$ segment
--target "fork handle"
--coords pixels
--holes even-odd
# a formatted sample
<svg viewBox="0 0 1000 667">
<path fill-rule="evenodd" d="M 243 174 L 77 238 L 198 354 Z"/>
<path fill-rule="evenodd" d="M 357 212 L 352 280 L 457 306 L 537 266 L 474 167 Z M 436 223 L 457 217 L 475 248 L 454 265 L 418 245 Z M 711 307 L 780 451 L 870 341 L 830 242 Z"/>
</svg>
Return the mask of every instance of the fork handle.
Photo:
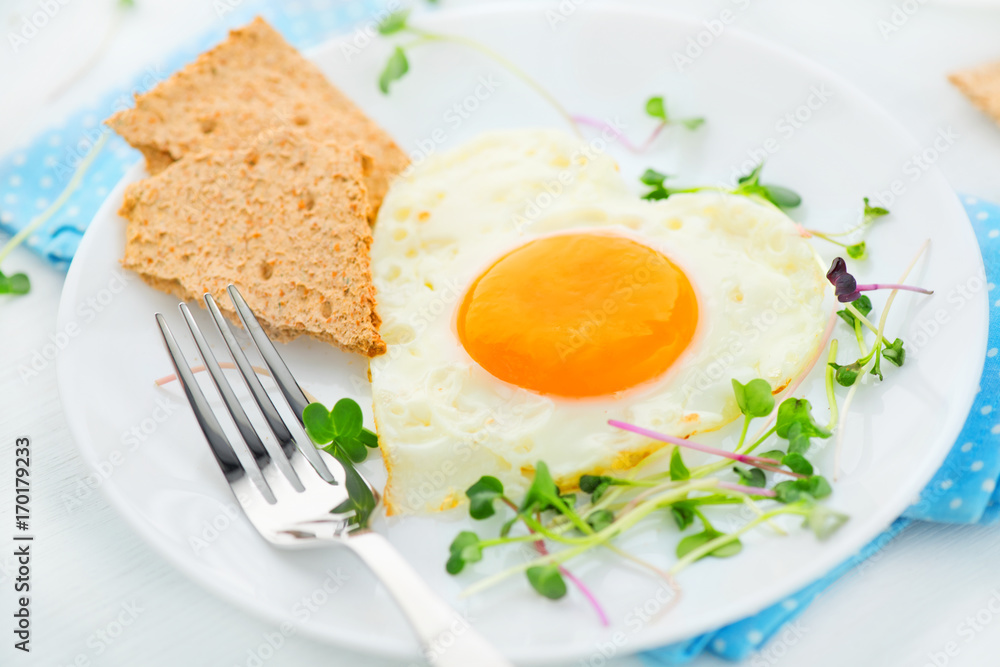
<svg viewBox="0 0 1000 667">
<path fill-rule="evenodd" d="M 511 663 L 506 659 L 459 614 L 440 598 L 385 537 L 375 532 L 367 532 L 349 538 L 344 541 L 376 575 L 394 598 L 418 636 L 423 652 L 429 663 L 435 667 L 511 667 Z"/>
</svg>

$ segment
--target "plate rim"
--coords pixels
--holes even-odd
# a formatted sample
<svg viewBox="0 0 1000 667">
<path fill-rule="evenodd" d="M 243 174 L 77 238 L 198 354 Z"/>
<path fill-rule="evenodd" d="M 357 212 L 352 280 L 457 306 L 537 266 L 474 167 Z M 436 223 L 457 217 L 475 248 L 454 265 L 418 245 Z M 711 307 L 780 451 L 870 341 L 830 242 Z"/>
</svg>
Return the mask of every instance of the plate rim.
<svg viewBox="0 0 1000 667">
<path fill-rule="evenodd" d="M 876 537 L 912 504 L 914 489 L 897 490 L 888 501 L 864 518 L 864 524 L 838 551 L 828 550 L 808 568 L 803 568 L 769 592 L 745 596 L 719 628 L 756 613 L 823 576 Z M 115 510 L 153 550 L 201 587 L 252 616 L 276 625 L 289 621 L 287 615 L 276 612 L 251 597 L 230 590 L 209 575 L 191 558 L 180 558 L 162 536 L 131 507 L 126 496 L 109 477 L 98 488 Z M 920 144 L 891 114 L 850 81 L 825 66 L 792 49 L 730 24 L 726 32 L 755 47 L 769 52 L 835 84 L 855 104 L 863 105 L 866 111 L 880 117 L 898 142 L 919 150 Z M 142 159 L 129 168 L 105 199 L 84 234 L 66 277 L 58 306 L 57 327 L 62 329 L 71 319 L 83 265 L 76 259 L 84 256 L 97 237 L 91 230 L 101 218 L 113 218 L 124 188 L 144 171 Z M 925 452 L 923 467 L 914 475 L 913 486 L 918 492 L 931 480 L 957 439 L 978 391 L 981 369 L 973 368 L 965 390 L 951 402 L 961 408 L 942 426 L 939 441 Z M 57 359 L 57 385 L 64 414 L 75 444 L 89 473 L 97 470 L 97 455 L 93 447 L 93 436 L 86 427 L 82 405 L 73 401 L 66 354 Z M 296 634 L 365 654 L 404 659 L 417 655 L 415 641 L 409 650 L 398 644 L 374 644 L 332 627 L 321 633 L 307 623 L 296 626 Z M 605 0 L 580 8 L 584 12 L 671 21 L 700 29 L 702 19 L 691 14 L 660 8 L 616 5 Z M 522 0 L 509 0 L 421 14 L 421 20 L 454 20 L 528 11 L 538 12 L 538 4 Z M 563 645 L 531 650 L 531 655 L 514 655 L 521 661 L 535 665 L 555 660 L 575 660 L 591 654 L 594 648 L 578 646 L 570 650 Z M 980 318 L 988 325 L 977 329 L 968 349 L 976 351 L 968 363 L 984 357 L 987 343 L 989 316 L 988 296 L 984 290 L 978 297 Z M 969 235 L 976 248 L 980 246 L 958 197 L 936 163 L 923 177 L 933 174 L 950 189 L 952 205 L 966 221 L 960 232 Z M 656 641 L 648 632 L 631 638 L 623 654 L 632 654 L 665 646 L 662 640 Z M 303 52 L 310 61 L 338 46 L 347 33 L 334 35 L 322 43 Z M 982 253 L 976 253 L 977 269 L 983 266 Z M 697 634 L 713 630 L 708 627 Z"/>
</svg>

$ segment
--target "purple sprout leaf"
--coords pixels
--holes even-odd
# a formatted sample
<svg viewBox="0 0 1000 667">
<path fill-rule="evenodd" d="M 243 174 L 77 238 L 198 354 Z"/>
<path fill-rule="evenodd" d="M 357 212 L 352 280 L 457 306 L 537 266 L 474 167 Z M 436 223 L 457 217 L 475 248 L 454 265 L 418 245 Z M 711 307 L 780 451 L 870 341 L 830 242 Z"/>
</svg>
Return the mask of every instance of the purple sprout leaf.
<svg viewBox="0 0 1000 667">
<path fill-rule="evenodd" d="M 835 257 L 826 275 L 829 282 L 834 286 L 836 296 L 841 303 L 853 302 L 859 298 L 862 292 L 884 289 L 901 290 L 930 295 L 934 291 L 923 288 L 909 285 L 890 283 L 876 283 L 859 285 L 854 277 L 847 270 L 846 260 L 840 257 Z"/>
<path fill-rule="evenodd" d="M 856 300 L 860 295 L 857 285 L 857 281 L 847 270 L 846 261 L 840 257 L 835 257 L 826 275 L 829 282 L 834 286 L 836 295 L 840 303 L 847 303 Z"/>
</svg>

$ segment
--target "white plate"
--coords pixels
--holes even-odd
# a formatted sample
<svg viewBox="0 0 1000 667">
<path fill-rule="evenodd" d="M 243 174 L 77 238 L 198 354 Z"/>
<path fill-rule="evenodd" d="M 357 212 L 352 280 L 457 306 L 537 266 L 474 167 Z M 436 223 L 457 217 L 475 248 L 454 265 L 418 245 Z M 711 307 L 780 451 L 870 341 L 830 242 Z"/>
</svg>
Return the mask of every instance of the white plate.
<svg viewBox="0 0 1000 667">
<path fill-rule="evenodd" d="M 482 632 L 518 662 L 534 663 L 601 655 L 610 645 L 618 655 L 683 639 L 751 614 L 823 574 L 867 542 L 904 510 L 940 464 L 964 421 L 976 389 L 987 334 L 985 290 L 966 302 L 952 289 L 982 270 L 975 240 L 958 200 L 936 168 L 915 171 L 912 156 L 922 150 L 888 116 L 841 79 L 800 58 L 728 27 L 717 38 L 701 23 L 654 12 L 581 6 L 553 27 L 542 10 L 524 5 L 437 14 L 420 19 L 426 27 L 480 39 L 528 70 L 572 111 L 622 121 L 636 140 L 652 126 L 641 110 L 648 95 L 663 93 L 674 115 L 706 115 L 708 123 L 695 133 L 673 130 L 640 158 L 611 146 L 629 180 L 650 165 L 694 183 L 726 181 L 752 163 L 751 152 L 769 151 L 765 180 L 789 185 L 803 194 L 805 205 L 795 215 L 817 228 L 840 229 L 854 222 L 862 196 L 889 190 L 897 180 L 904 191 L 868 239 L 872 255 L 863 276 L 894 281 L 924 238 L 932 238 L 932 248 L 913 279 L 938 291 L 932 298 L 901 295 L 889 332 L 909 340 L 909 360 L 902 370 L 889 366 L 885 386 L 866 385 L 850 419 L 844 476 L 829 503 L 853 517 L 839 533 L 822 545 L 802 530 L 783 538 L 758 530 L 737 558 L 702 561 L 681 574 L 684 597 L 672 613 L 646 616 L 660 607 L 658 584 L 636 571 L 594 560 L 573 565 L 607 606 L 613 625 L 605 630 L 575 592 L 556 604 L 537 597 L 520 577 L 482 596 L 459 601 L 456 594 L 476 577 L 527 556 L 516 550 L 496 553 L 458 579 L 443 572 L 448 543 L 469 521 L 458 516 L 396 520 L 378 525 L 443 596 L 466 609 Z M 123 190 L 120 184 L 89 227 L 67 279 L 60 310 L 60 331 L 72 331 L 73 342 L 60 357 L 59 382 L 69 422 L 83 455 L 110 501 L 149 543 L 190 577 L 252 613 L 334 644 L 394 656 L 412 655 L 416 644 L 384 590 L 342 549 L 287 553 L 265 545 L 240 514 L 177 387 L 156 388 L 153 379 L 171 372 L 152 315 L 162 310 L 179 333 L 183 328 L 174 300 L 130 278 L 124 290 L 114 281 L 123 247 L 123 224 L 116 214 Z M 384 98 L 374 84 L 391 46 L 378 38 L 349 60 L 335 42 L 310 54 L 332 79 L 396 136 L 407 150 L 446 149 L 488 128 L 560 125 L 559 116 L 531 90 L 483 57 L 460 46 L 430 45 L 411 52 L 411 72 Z M 286 358 L 303 385 L 327 403 L 347 394 L 369 403 L 365 362 L 305 339 L 284 347 Z M 677 535 L 667 519 L 625 542 L 633 551 L 666 566 Z M 700 41 L 702 54 L 679 73 L 673 55 Z M 804 385 L 820 414 L 826 414 L 819 382 Z M 941 311 L 948 320 L 934 335 L 917 335 Z M 457 103 L 476 108 L 464 119 L 450 111 Z M 830 447 L 818 459 L 822 470 L 830 472 Z M 172 400 L 171 415 L 156 407 Z M 142 177 L 138 166 L 123 181 Z M 326 581 L 339 570 L 343 582 Z"/>
</svg>

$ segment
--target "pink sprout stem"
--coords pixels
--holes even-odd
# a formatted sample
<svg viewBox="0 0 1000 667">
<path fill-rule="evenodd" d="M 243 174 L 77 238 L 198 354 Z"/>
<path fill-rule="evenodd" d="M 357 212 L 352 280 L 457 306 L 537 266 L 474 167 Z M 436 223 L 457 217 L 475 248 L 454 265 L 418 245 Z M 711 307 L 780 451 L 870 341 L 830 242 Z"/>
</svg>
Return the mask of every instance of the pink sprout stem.
<svg viewBox="0 0 1000 667">
<path fill-rule="evenodd" d="M 909 285 L 900 284 L 874 283 L 876 284 L 857 285 L 857 291 L 859 292 L 886 289 L 910 291 L 929 295 L 935 293 L 931 290 Z"/>
<path fill-rule="evenodd" d="M 718 487 L 752 495 L 771 497 L 776 497 L 776 492 L 770 489 L 755 487 L 751 487 L 734 483 L 724 482 L 719 482 Z"/>
<path fill-rule="evenodd" d="M 574 584 L 595 610 L 602 625 L 606 627 L 610 625 L 609 620 L 604 610 L 597 599 L 584 583 L 563 566 L 559 564 L 558 568 L 561 574 Z M 543 540 L 539 539 L 533 543 L 534 547 L 539 554 L 544 556 L 550 554 L 547 549 Z M 510 500 L 505 497 L 501 500 L 517 513 L 520 509 Z M 528 527 L 529 533 L 536 534 L 532 528 Z"/>
<path fill-rule="evenodd" d="M 606 627 L 610 626 L 609 620 L 599 601 L 583 582 L 562 565 L 557 566 L 560 573 L 575 585 L 592 606 L 597 614 L 601 625 Z M 548 550 L 542 540 L 537 540 L 534 544 L 536 550 L 539 554 L 544 556 L 549 554 Z M 529 528 L 529 532 L 535 532 Z"/>
<path fill-rule="evenodd" d="M 611 132 L 617 141 L 623 145 L 628 151 L 638 154 L 645 152 L 667 125 L 665 121 L 658 124 L 651 134 L 642 145 L 637 146 L 629 141 L 621 131 L 607 123 L 601 120 L 581 115 L 576 115 L 571 117 L 575 123 Z"/>
<path fill-rule="evenodd" d="M 688 440 L 667 435 L 617 420 L 608 420 L 609 425 L 653 439 L 683 447 L 726 458 L 743 463 L 756 466 L 781 466 L 780 461 L 768 458 L 739 454 L 718 448 L 700 444 Z M 788 472 L 779 469 L 778 472 Z"/>
</svg>

